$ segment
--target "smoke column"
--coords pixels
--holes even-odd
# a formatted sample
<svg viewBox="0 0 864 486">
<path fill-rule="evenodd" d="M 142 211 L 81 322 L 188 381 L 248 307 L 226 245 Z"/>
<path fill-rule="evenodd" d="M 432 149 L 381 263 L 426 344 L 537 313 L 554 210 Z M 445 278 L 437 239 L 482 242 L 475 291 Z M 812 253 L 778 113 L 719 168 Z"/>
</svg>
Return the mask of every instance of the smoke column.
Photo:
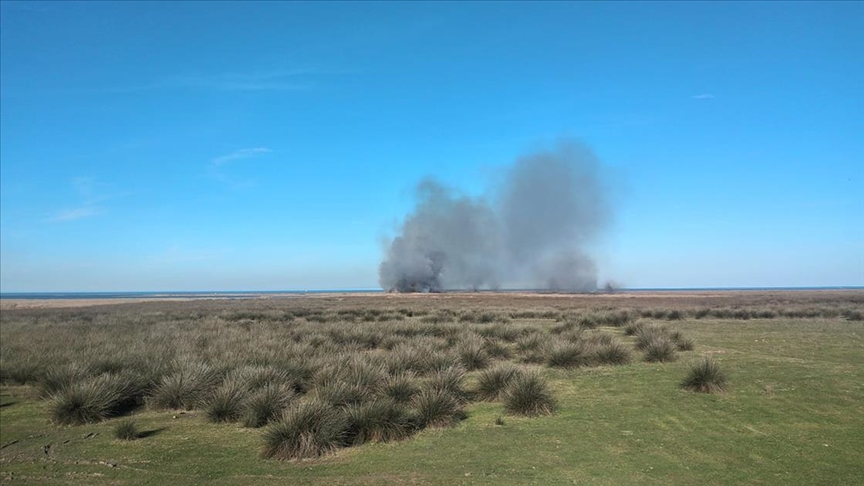
<svg viewBox="0 0 864 486">
<path fill-rule="evenodd" d="M 436 292 L 448 289 L 497 288 L 501 285 L 558 290 L 594 290 L 597 286 L 597 266 L 582 248 L 603 229 L 609 217 L 600 175 L 599 162 L 588 147 L 571 141 L 563 141 L 553 150 L 543 151 L 520 158 L 504 172 L 502 185 L 491 190 L 489 198 L 473 198 L 461 195 L 431 179 L 424 180 L 417 186 L 417 207 L 405 219 L 399 233 L 390 243 L 379 269 L 379 281 L 383 289 L 404 292 Z"/>
</svg>

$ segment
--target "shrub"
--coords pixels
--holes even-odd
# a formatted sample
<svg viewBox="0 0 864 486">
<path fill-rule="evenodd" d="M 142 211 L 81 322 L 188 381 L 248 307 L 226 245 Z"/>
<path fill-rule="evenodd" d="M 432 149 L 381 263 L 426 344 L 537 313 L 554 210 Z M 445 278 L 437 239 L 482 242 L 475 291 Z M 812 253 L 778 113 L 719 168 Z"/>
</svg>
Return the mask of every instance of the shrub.
<svg viewBox="0 0 864 486">
<path fill-rule="evenodd" d="M 382 387 L 381 391 L 383 395 L 399 403 L 409 403 L 415 395 L 420 392 L 420 388 L 413 373 L 409 372 L 405 372 L 392 375 L 386 380 Z"/>
<path fill-rule="evenodd" d="M 591 363 L 591 358 L 589 350 L 587 346 L 583 344 L 563 343 L 556 343 L 548 348 L 546 355 L 546 364 L 551 367 L 570 368 L 587 365 Z"/>
<path fill-rule="evenodd" d="M 255 391 L 248 399 L 243 410 L 242 420 L 245 427 L 257 428 L 265 425 L 280 416 L 292 401 L 296 397 L 294 391 L 286 385 L 282 384 L 269 384 Z"/>
<path fill-rule="evenodd" d="M 218 385 L 220 378 L 218 371 L 203 363 L 187 363 L 180 365 L 174 373 L 164 377 L 152 392 L 151 403 L 157 408 L 180 409 L 190 410 L 201 405 L 214 388 Z"/>
<path fill-rule="evenodd" d="M 404 406 L 390 399 L 385 398 L 364 404 L 352 406 L 346 409 L 347 424 L 345 440 L 347 444 L 358 445 L 368 441 L 383 442 L 402 439 L 410 436 L 415 426 L 415 419 Z"/>
<path fill-rule="evenodd" d="M 527 416 L 548 415 L 554 412 L 556 404 L 545 380 L 536 373 L 532 372 L 521 374 L 514 378 L 505 390 L 503 396 L 504 408 L 508 413 Z"/>
<path fill-rule="evenodd" d="M 132 440 L 137 439 L 139 435 L 139 431 L 135 422 L 130 418 L 126 418 L 121 420 L 113 427 L 113 433 L 115 438 L 121 440 Z"/>
<path fill-rule="evenodd" d="M 280 459 L 299 459 L 320 457 L 339 447 L 345 442 L 347 422 L 343 413 L 333 408 L 328 404 L 314 399 L 295 403 L 285 411 L 279 420 L 270 424 L 264 434 L 264 457 Z"/>
<path fill-rule="evenodd" d="M 521 374 L 521 370 L 517 367 L 511 364 L 503 364 L 494 368 L 481 372 L 478 378 L 477 395 L 481 400 L 496 400 L 514 378 Z"/>
<path fill-rule="evenodd" d="M 237 421 L 240 417 L 243 411 L 244 401 L 248 393 L 245 383 L 236 378 L 230 378 L 221 385 L 207 401 L 206 406 L 206 416 L 209 421 L 214 422 L 230 422 Z"/>
<path fill-rule="evenodd" d="M 661 336 L 654 339 L 644 346 L 645 357 L 645 361 L 652 362 L 670 362 L 676 359 L 675 345 L 671 340 L 664 336 Z"/>
<path fill-rule="evenodd" d="M 623 365 L 630 363 L 631 359 L 631 354 L 628 348 L 616 340 L 609 343 L 598 346 L 595 350 L 595 361 L 602 364 Z"/>
<path fill-rule="evenodd" d="M 725 390 L 727 381 L 727 376 L 720 368 L 717 362 L 709 357 L 705 356 L 695 365 L 691 368 L 689 373 L 685 380 L 681 383 L 681 387 L 698 392 L 711 393 Z"/>
<path fill-rule="evenodd" d="M 427 389 L 422 391 L 415 397 L 414 406 L 416 413 L 417 424 L 420 428 L 435 427 L 444 427 L 451 426 L 466 417 L 463 409 L 461 400 L 446 391 L 438 389 Z"/>
<path fill-rule="evenodd" d="M 62 389 L 53 396 L 50 406 L 50 415 L 54 422 L 63 425 L 74 425 L 98 422 L 123 413 L 131 409 L 141 397 L 127 376 L 103 374 L 84 381 L 76 382 Z"/>
</svg>

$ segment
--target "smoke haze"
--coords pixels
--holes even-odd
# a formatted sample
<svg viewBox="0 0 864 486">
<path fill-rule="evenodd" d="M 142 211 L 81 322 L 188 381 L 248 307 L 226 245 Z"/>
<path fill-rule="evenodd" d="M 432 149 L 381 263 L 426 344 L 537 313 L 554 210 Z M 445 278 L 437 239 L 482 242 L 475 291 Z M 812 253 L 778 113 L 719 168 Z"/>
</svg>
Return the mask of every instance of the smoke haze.
<svg viewBox="0 0 864 486">
<path fill-rule="evenodd" d="M 560 290 L 594 290 L 597 286 L 597 267 L 582 248 L 603 229 L 609 217 L 600 175 L 599 162 L 589 148 L 576 142 L 564 141 L 554 149 L 542 151 L 517 159 L 513 166 L 504 170 L 502 186 L 491 189 L 486 199 L 463 196 L 431 179 L 426 179 L 417 186 L 417 206 L 404 220 L 399 233 L 390 243 L 379 269 L 379 281 L 383 289 L 405 292 L 435 292 L 447 289 L 473 289 L 511 286 Z"/>
</svg>

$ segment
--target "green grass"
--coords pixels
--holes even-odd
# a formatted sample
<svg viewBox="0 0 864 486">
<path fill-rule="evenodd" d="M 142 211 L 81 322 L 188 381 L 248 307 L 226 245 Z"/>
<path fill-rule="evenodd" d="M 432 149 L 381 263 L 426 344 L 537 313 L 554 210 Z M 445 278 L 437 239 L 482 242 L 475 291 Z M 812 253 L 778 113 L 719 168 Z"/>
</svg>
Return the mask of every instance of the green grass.
<svg viewBox="0 0 864 486">
<path fill-rule="evenodd" d="M 587 484 L 860 484 L 864 437 L 864 322 L 838 318 L 719 319 L 709 316 L 677 321 L 674 326 L 696 342 L 696 352 L 680 352 L 675 363 L 648 363 L 635 359 L 628 365 L 566 369 L 530 366 L 547 379 L 558 405 L 554 415 L 530 419 L 507 415 L 501 402 L 477 402 L 466 405 L 467 418 L 453 428 L 425 429 L 405 440 L 343 448 L 322 458 L 301 462 L 268 460 L 261 456 L 264 429 L 245 428 L 239 423 L 209 423 L 203 410 L 188 411 L 143 409 L 135 413 L 139 439 L 119 442 L 112 433 L 122 417 L 79 426 L 61 427 L 48 422 L 51 402 L 38 399 L 39 390 L 30 386 L 3 386 L 0 393 L 0 479 L 55 484 L 382 484 Z M 691 393 L 679 387 L 701 355 L 711 355 L 730 377 L 724 394 Z M 630 346 L 635 338 L 623 336 L 622 329 L 603 328 Z M 479 371 L 467 376 L 465 387 L 471 389 Z M 496 425 L 496 419 L 503 416 L 505 425 Z"/>
</svg>

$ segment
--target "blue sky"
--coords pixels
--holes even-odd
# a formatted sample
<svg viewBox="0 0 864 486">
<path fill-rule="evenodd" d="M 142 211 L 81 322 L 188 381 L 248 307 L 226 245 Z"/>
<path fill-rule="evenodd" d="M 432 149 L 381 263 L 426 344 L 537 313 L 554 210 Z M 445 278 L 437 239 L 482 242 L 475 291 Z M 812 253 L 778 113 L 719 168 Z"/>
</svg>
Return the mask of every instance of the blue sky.
<svg viewBox="0 0 864 486">
<path fill-rule="evenodd" d="M 590 246 L 602 277 L 635 287 L 864 285 L 864 2 L 673 3 L 293 3 L 166 2 L 26 3 L 0 3 L 0 287 L 3 291 L 248 290 L 375 288 L 383 241 L 412 207 L 411 188 L 427 174 L 475 195 L 517 157 L 566 136 L 590 145 L 606 166 L 616 218 L 607 232 Z"/>
</svg>

